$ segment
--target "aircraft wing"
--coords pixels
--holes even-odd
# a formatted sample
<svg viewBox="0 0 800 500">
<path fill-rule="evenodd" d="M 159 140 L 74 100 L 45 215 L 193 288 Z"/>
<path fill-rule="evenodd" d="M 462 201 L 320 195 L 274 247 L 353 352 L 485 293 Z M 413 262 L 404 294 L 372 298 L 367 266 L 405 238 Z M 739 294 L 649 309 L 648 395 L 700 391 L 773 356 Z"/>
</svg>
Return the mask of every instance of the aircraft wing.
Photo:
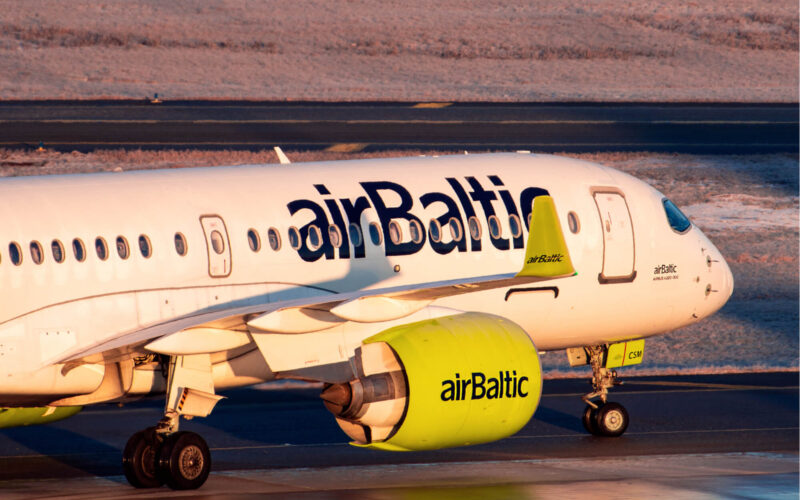
<svg viewBox="0 0 800 500">
<path fill-rule="evenodd" d="M 154 352 L 190 354 L 204 352 L 215 352 L 234 348 L 249 342 L 248 333 L 282 333 L 291 334 L 321 331 L 346 321 L 365 323 L 394 320 L 410 315 L 445 297 L 556 279 L 576 274 L 569 255 L 552 198 L 548 196 L 535 197 L 532 220 L 522 269 L 516 273 L 462 278 L 435 282 L 417 283 L 392 287 L 368 289 L 279 302 L 223 309 L 194 314 L 124 334 L 97 344 L 67 353 L 55 362 L 78 361 L 91 362 L 108 361 L 112 352 L 118 357 L 143 346 Z"/>
</svg>

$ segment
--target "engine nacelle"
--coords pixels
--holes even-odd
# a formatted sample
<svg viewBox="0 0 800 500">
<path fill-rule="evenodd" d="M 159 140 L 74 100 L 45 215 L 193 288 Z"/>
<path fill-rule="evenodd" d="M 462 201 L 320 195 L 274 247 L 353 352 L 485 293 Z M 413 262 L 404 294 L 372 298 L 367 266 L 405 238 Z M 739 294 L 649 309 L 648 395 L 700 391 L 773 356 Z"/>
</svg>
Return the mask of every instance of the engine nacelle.
<svg viewBox="0 0 800 500">
<path fill-rule="evenodd" d="M 464 313 L 395 327 L 366 339 L 356 351 L 355 364 L 358 377 L 347 383 L 326 386 L 321 396 L 343 430 L 355 441 L 351 444 L 393 451 L 426 450 L 483 443 L 508 437 L 521 429 L 534 414 L 541 396 L 541 369 L 538 354 L 530 338 L 522 328 L 505 318 L 481 313 Z"/>
</svg>

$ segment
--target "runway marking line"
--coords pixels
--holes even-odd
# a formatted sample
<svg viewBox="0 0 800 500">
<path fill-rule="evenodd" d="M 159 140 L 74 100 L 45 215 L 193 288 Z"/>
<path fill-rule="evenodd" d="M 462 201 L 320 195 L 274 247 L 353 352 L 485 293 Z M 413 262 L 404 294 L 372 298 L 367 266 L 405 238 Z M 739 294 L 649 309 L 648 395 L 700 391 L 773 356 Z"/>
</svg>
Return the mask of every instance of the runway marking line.
<svg viewBox="0 0 800 500">
<path fill-rule="evenodd" d="M 583 124 L 588 125 L 641 124 L 666 125 L 670 124 L 681 125 L 793 125 L 794 122 L 742 121 L 713 121 L 691 120 L 653 121 L 643 120 L 557 119 L 497 120 L 425 120 L 411 119 L 363 120 L 355 119 L 345 120 L 321 118 L 317 119 L 262 119 L 240 120 L 200 119 L 172 119 L 168 120 L 136 118 L 138 119 L 48 119 L 36 120 L 0 119 L 0 124 L 36 123 L 49 124 L 185 124 L 229 124 L 233 125 L 244 124 L 304 124 L 327 123 L 368 124 L 426 124 L 435 125 L 468 124 L 482 125 L 486 124 L 525 125 L 542 124 L 546 125 L 561 124 L 570 125 Z"/>
<path fill-rule="evenodd" d="M 359 152 L 365 149 L 370 143 L 337 143 L 328 147 L 323 151 L 332 152 L 351 153 L 355 152 Z"/>
<path fill-rule="evenodd" d="M 716 433 L 741 432 L 770 432 L 781 431 L 800 430 L 800 427 L 777 427 L 775 428 L 762 428 L 701 430 L 654 431 L 642 432 L 626 432 L 626 435 L 649 435 L 711 432 Z M 263 449 L 279 448 L 300 447 L 331 446 L 348 445 L 348 443 L 342 442 L 336 443 L 324 443 L 294 444 L 288 443 L 282 444 L 241 446 L 227 447 L 211 448 L 212 451 L 233 451 Z M 579 437 L 590 437 L 588 434 L 578 433 L 572 434 L 542 435 L 514 435 L 504 439 L 529 439 L 552 438 Z"/>
<path fill-rule="evenodd" d="M 639 381 L 633 380 L 631 381 L 625 381 L 625 385 L 644 385 L 659 386 L 657 385 L 667 386 L 693 388 L 692 387 L 713 389 L 734 390 L 762 390 L 773 386 L 735 385 L 737 384 L 722 384 L 695 382 L 663 381 Z M 794 387 L 785 387 L 788 388 L 797 388 L 796 386 Z"/>
<path fill-rule="evenodd" d="M 690 385 L 686 382 L 687 386 L 683 389 L 652 390 L 632 391 L 626 392 L 623 388 L 614 393 L 620 395 L 640 395 L 661 394 L 695 392 L 736 391 L 740 391 L 744 390 L 751 391 L 774 391 L 797 390 L 800 386 L 746 386 L 715 384 L 702 384 Z M 568 397 L 583 396 L 585 393 L 543 393 L 541 397 Z M 667 386 L 671 384 L 667 383 L 645 383 L 644 385 L 662 385 Z M 625 382 L 625 385 L 636 385 L 638 382 Z"/>
<path fill-rule="evenodd" d="M 410 107 L 412 108 L 421 109 L 437 109 L 451 106 L 454 103 L 450 102 L 424 102 L 418 103 Z"/>
<path fill-rule="evenodd" d="M 800 427 L 777 427 L 771 428 L 718 429 L 702 430 L 651 431 L 645 432 L 628 432 L 624 435 L 648 435 L 694 433 L 720 433 L 743 432 L 767 432 L 800 430 Z M 212 451 L 235 451 L 264 449 L 316 447 L 343 446 L 349 446 L 348 442 L 335 442 L 331 443 L 317 443 L 295 444 L 290 443 L 223 447 L 215 447 L 209 449 Z M 88 456 L 97 455 L 102 453 L 109 454 L 116 454 L 116 451 L 80 453 L 46 455 L 42 454 L 32 455 L 22 455 L 0 456 L 0 459 L 25 459 L 71 457 Z M 571 434 L 531 435 L 515 435 L 504 439 L 528 439 L 555 438 L 590 438 L 591 436 L 578 432 Z"/>
</svg>

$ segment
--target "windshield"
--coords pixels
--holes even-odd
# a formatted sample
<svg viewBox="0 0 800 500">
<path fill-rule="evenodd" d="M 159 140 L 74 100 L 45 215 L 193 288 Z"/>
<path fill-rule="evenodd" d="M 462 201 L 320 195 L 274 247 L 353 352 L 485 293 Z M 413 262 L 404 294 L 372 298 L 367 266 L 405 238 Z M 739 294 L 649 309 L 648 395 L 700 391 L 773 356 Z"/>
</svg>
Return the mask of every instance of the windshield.
<svg viewBox="0 0 800 500">
<path fill-rule="evenodd" d="M 683 214 L 673 202 L 665 198 L 663 202 L 664 207 L 668 221 L 673 230 L 679 233 L 684 233 L 691 227 L 691 223 L 687 216 Z"/>
</svg>

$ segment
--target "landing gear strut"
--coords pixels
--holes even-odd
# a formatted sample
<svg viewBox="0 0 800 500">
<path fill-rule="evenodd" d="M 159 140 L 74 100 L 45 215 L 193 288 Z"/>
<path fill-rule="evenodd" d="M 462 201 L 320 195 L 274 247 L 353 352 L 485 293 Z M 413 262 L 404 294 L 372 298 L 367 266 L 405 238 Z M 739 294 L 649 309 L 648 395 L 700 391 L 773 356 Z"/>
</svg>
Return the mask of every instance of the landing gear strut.
<svg viewBox="0 0 800 500">
<path fill-rule="evenodd" d="M 622 435 L 627 428 L 629 421 L 628 413 L 621 404 L 608 401 L 608 389 L 613 386 L 621 384 L 615 370 L 606 368 L 605 363 L 608 353 L 608 347 L 604 345 L 590 346 L 585 348 L 593 373 L 592 382 L 593 392 L 581 397 L 587 404 L 582 417 L 584 428 L 591 434 L 596 436 L 615 437 Z M 593 402 L 594 398 L 599 400 Z"/>
<path fill-rule="evenodd" d="M 192 432 L 178 431 L 180 417 L 207 416 L 221 397 L 214 395 L 208 355 L 174 356 L 170 361 L 167 388 L 167 400 L 164 415 L 157 425 L 135 433 L 129 440 L 123 452 L 123 470 L 130 484 L 137 488 L 154 488 L 165 484 L 176 491 L 200 488 L 207 479 L 211 469 L 211 460 L 208 446 L 202 437 Z"/>
</svg>

